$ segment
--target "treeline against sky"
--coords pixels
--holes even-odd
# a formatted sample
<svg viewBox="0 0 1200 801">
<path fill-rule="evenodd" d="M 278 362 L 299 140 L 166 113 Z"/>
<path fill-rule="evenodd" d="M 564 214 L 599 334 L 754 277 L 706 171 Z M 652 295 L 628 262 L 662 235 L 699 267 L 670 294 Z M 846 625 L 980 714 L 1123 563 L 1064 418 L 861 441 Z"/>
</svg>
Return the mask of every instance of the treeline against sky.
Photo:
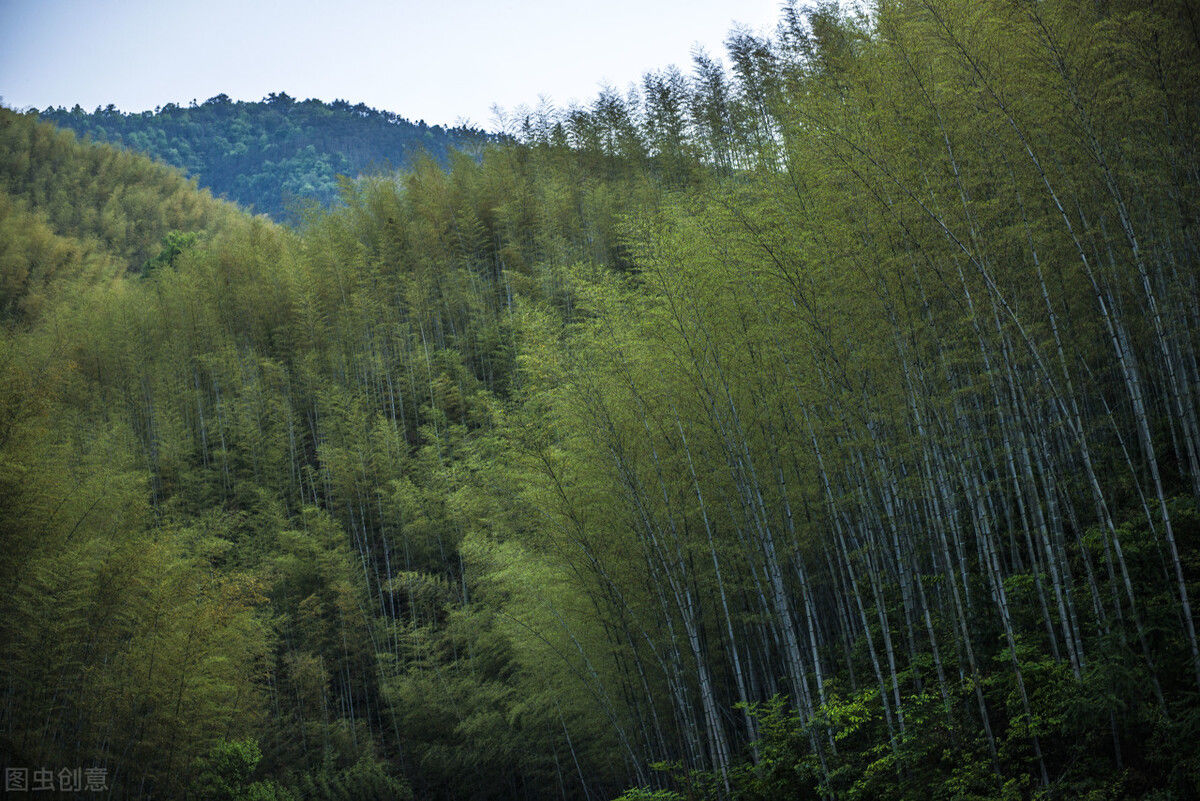
<svg viewBox="0 0 1200 801">
<path fill-rule="evenodd" d="M 259 102 L 234 101 L 224 94 L 186 106 L 171 104 L 147 112 L 125 113 L 110 105 L 89 113 L 80 108 L 47 108 L 39 114 L 42 119 L 97 141 L 120 145 L 180 168 L 213 193 L 280 221 L 294 222 L 305 203 L 330 204 L 338 198 L 338 177 L 387 172 L 406 167 L 419 155 L 429 155 L 444 163 L 450 150 L 479 148 L 496 138 L 478 129 L 414 123 L 395 114 L 342 100 L 327 103 L 314 99 L 298 101 L 284 93 L 273 93 Z"/>
<path fill-rule="evenodd" d="M 634 93 L 602 92 L 590 107 L 517 113 L 510 123 L 519 140 L 344 186 L 341 206 L 285 228 L 213 200 L 164 167 L 106 146 L 80 144 L 28 115 L 0 115 L 3 325 L 0 343 L 0 520 L 6 589 L 0 600 L 0 750 L 13 766 L 104 766 L 116 797 L 535 799 L 1185 799 L 1200 793 L 1200 659 L 1193 606 L 1200 576 L 1200 296 L 1196 209 L 1200 196 L 1200 20 L 1189 2 L 902 0 L 853 15 L 831 6 L 785 10 L 776 36 L 731 33 L 727 57 L 649 74 Z"/>
</svg>

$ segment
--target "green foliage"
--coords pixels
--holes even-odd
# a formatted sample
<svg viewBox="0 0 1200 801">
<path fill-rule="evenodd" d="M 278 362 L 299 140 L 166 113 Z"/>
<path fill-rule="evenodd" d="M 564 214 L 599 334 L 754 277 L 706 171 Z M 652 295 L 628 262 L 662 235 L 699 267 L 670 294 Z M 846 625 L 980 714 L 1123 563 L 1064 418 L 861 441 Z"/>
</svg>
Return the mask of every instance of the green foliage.
<svg viewBox="0 0 1200 801">
<path fill-rule="evenodd" d="M 162 267 L 172 268 L 178 257 L 196 244 L 198 237 L 197 232 L 187 232 L 171 231 L 166 233 L 162 240 L 162 248 L 158 255 L 147 261 L 143 267 L 143 273 L 147 273 L 155 269 Z"/>
<path fill-rule="evenodd" d="M 623 793 L 614 801 L 684 801 L 685 796 L 677 792 L 671 790 L 661 789 L 654 790 L 643 788 L 632 788 Z"/>
<path fill-rule="evenodd" d="M 354 177 L 406 167 L 424 152 L 445 163 L 452 149 L 477 149 L 496 138 L 478 129 L 415 123 L 392 113 L 338 100 L 328 104 L 314 99 L 298 101 L 280 92 L 256 102 L 233 101 L 223 94 L 189 106 L 168 104 L 152 112 L 122 113 L 111 106 L 86 113 L 81 109 L 46 108 L 39 118 L 91 140 L 121 146 L 183 170 L 214 194 L 279 220 L 297 221 L 306 201 L 328 206 L 338 199 L 338 176 Z"/>
<path fill-rule="evenodd" d="M 232 741 L 222 739 L 216 743 L 207 755 L 198 760 L 197 771 L 188 795 L 204 801 L 294 801 L 294 796 L 273 781 L 250 781 L 262 755 L 255 739 Z"/>
<path fill-rule="evenodd" d="M 410 801 L 414 797 L 411 788 L 402 780 L 390 774 L 383 765 L 373 759 L 363 758 L 349 767 L 339 770 L 322 769 L 302 776 L 296 784 L 296 793 L 299 798 L 317 801 L 372 801 L 376 799 L 393 799 L 397 801 Z"/>
<path fill-rule="evenodd" d="M 110 146 L 81 146 L 70 132 L 39 122 L 36 116 L 0 108 L 0 190 L 41 218 L 58 237 L 76 241 L 84 252 L 97 252 L 134 271 L 158 252 L 162 238 L 168 231 L 190 232 L 205 229 L 215 233 L 233 224 L 235 212 L 230 205 L 215 201 L 206 193 L 202 193 L 177 170 Z"/>
<path fill-rule="evenodd" d="M 540 109 L 513 122 L 524 141 L 409 162 L 404 173 L 353 180 L 357 122 L 403 132 L 388 114 L 274 95 L 260 106 L 221 99 L 146 115 L 64 113 L 90 130 L 212 177 L 217 152 L 232 184 L 259 193 L 340 193 L 335 209 L 305 208 L 293 230 L 214 201 L 172 168 L 0 111 L 0 749 L 18 765 L 105 765 L 115 797 L 525 799 L 882 799 L 1185 798 L 1197 795 L 1200 662 L 1190 605 L 1200 573 L 1197 268 L 1197 51 L 1184 4 L 903 0 L 858 13 L 788 6 L 776 37 L 731 36 L 731 74 L 701 54 L 692 74 L 652 73 L 631 98 L 607 90 L 588 108 Z M 341 130 L 333 151 L 312 139 Z"/>
</svg>

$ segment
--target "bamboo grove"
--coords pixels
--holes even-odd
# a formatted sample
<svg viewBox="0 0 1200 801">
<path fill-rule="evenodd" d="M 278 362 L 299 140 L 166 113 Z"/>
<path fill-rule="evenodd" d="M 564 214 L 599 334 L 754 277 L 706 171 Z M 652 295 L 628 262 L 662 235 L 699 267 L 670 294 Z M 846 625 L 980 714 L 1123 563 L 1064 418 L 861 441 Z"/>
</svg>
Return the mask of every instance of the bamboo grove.
<svg viewBox="0 0 1200 801">
<path fill-rule="evenodd" d="M 1200 126 L 1200 10 L 1189 0 L 889 0 L 865 9 L 786 6 L 773 37 L 733 31 L 724 61 L 699 52 L 689 70 L 661 69 L 627 93 L 605 89 L 589 107 L 519 109 L 505 120 L 511 141 L 390 177 L 343 182 L 341 205 L 287 229 L 209 198 L 167 168 L 6 111 L 0 117 L 0 312 L 0 514 L 6 591 L 0 601 L 0 750 L 9 766 L 103 766 L 115 797 L 537 799 L 1185 799 L 1200 795 L 1200 655 L 1193 606 L 1200 583 Z"/>
</svg>

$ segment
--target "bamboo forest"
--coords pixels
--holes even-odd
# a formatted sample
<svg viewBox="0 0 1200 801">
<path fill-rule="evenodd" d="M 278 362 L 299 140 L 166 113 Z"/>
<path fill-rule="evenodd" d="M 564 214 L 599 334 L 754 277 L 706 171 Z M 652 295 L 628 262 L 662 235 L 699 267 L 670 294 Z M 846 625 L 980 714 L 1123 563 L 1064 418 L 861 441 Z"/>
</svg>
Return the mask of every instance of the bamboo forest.
<svg viewBox="0 0 1200 801">
<path fill-rule="evenodd" d="M 32 112 L 0 108 L 0 745 L 10 797 L 80 798 L 241 800 L 696 801 L 1003 799 L 1198 799 L 1200 791 L 1200 105 L 1200 6 L 1193 0 L 881 0 L 868 4 L 783 5 L 773 34 L 733 27 L 725 49 L 677 67 L 651 64 L 638 86 L 601 90 L 585 104 L 521 108 L 473 149 L 412 158 L 400 172 L 339 178 L 337 203 L 307 206 L 293 223 L 251 214 L 160 160 L 55 127 Z"/>
</svg>

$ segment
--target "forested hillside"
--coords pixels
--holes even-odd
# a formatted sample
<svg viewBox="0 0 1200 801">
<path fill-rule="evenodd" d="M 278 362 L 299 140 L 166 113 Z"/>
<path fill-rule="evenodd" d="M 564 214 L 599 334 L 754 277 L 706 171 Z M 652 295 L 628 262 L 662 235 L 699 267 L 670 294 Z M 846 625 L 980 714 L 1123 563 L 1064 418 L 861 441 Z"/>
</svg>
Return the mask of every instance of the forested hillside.
<svg viewBox="0 0 1200 801">
<path fill-rule="evenodd" d="M 1188 799 L 1200 796 L 1200 654 L 1193 603 L 1200 588 L 1200 15 L 1189 0 L 889 0 L 863 15 L 786 7 L 776 36 L 731 33 L 727 58 L 649 73 L 633 96 L 604 91 L 588 108 L 542 109 L 524 120 L 522 139 L 345 185 L 341 204 L 286 228 L 214 200 L 163 165 L 55 130 L 33 116 L 0 111 L 0 571 L 0 750 L 6 766 L 102 768 L 113 797 L 219 799 L 847 799 Z"/>
<path fill-rule="evenodd" d="M 312 202 L 327 206 L 338 197 L 337 177 L 386 172 L 409 166 L 417 156 L 430 155 L 444 164 L 450 150 L 478 148 L 495 138 L 478 129 L 413 123 L 399 115 L 340 100 L 328 104 L 314 99 L 298 101 L 283 93 L 273 93 L 261 102 L 234 101 L 223 94 L 188 106 L 168 104 L 151 112 L 123 113 L 111 105 L 89 113 L 80 108 L 46 108 L 40 118 L 97 141 L 120 145 L 180 168 L 213 193 L 281 221 L 296 221 L 299 207 Z"/>
</svg>

